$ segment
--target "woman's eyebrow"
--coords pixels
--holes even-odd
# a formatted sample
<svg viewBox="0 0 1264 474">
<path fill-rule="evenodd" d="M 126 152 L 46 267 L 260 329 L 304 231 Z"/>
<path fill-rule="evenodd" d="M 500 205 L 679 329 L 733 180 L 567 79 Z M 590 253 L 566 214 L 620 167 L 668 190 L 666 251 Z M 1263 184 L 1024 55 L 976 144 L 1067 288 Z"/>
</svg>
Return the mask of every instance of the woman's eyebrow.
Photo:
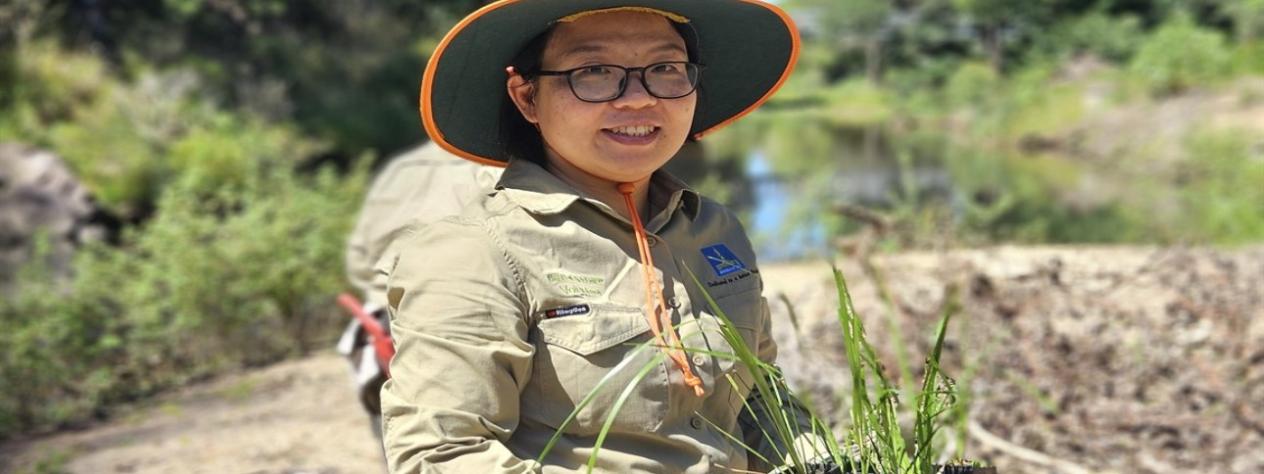
<svg viewBox="0 0 1264 474">
<path fill-rule="evenodd" d="M 616 49 L 604 43 L 583 43 L 564 50 L 559 56 L 566 57 L 584 54 L 601 53 Z M 678 52 L 688 54 L 684 46 L 671 42 L 665 42 L 660 43 L 648 51 L 649 53 L 672 52 Z"/>
</svg>

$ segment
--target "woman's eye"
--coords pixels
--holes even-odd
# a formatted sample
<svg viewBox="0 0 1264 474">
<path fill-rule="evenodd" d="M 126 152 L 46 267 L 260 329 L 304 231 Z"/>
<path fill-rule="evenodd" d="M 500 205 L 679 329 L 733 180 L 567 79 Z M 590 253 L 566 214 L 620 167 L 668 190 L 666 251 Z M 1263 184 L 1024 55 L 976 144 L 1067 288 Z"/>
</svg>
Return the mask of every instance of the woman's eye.
<svg viewBox="0 0 1264 474">
<path fill-rule="evenodd" d="M 576 72 L 579 74 L 591 76 L 607 75 L 611 73 L 611 68 L 607 66 L 591 66 L 580 69 Z"/>
<path fill-rule="evenodd" d="M 653 65 L 650 69 L 651 73 L 659 74 L 663 74 L 678 73 L 682 67 L 678 64 L 666 63 Z"/>
</svg>

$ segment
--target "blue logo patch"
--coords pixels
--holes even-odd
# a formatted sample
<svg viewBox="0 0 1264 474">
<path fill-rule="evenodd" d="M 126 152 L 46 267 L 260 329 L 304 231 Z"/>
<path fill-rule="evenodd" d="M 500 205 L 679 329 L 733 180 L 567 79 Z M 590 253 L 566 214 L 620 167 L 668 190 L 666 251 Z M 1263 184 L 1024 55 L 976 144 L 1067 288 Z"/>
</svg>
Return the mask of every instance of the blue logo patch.
<svg viewBox="0 0 1264 474">
<path fill-rule="evenodd" d="M 719 244 L 703 248 L 700 251 L 718 276 L 724 276 L 747 268 L 740 260 L 729 248 L 722 244 Z"/>
</svg>

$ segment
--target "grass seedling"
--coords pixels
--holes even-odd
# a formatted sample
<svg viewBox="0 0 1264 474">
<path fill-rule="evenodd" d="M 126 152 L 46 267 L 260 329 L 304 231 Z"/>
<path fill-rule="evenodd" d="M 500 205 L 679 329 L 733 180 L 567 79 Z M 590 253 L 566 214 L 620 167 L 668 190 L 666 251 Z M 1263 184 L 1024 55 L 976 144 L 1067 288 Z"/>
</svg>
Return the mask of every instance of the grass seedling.
<svg viewBox="0 0 1264 474">
<path fill-rule="evenodd" d="M 914 402 L 914 428 L 911 453 L 898 423 L 898 391 L 886 376 L 865 334 L 863 323 L 855 311 L 851 296 L 841 271 L 834 269 L 835 282 L 839 300 L 838 317 L 852 379 L 852 403 L 850 410 L 852 424 L 846 439 L 860 452 L 852 469 L 859 473 L 874 472 L 880 474 L 912 473 L 927 474 L 934 472 L 934 438 L 940 427 L 939 416 L 952 409 L 955 401 L 954 382 L 941 372 L 939 364 L 947 328 L 952 315 L 958 310 L 956 292 L 952 290 L 948 291 L 943 314 L 936 332 L 935 342 L 926 360 L 921 388 Z M 866 375 L 872 376 L 877 399 L 872 402 L 869 397 L 869 379 Z"/>
</svg>

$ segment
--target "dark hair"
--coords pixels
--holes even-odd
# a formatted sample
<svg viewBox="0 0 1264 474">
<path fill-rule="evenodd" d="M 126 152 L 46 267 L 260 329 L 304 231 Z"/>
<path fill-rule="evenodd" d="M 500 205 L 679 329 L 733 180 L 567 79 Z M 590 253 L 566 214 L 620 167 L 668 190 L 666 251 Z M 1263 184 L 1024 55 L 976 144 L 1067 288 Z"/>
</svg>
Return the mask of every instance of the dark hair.
<svg viewBox="0 0 1264 474">
<path fill-rule="evenodd" d="M 524 118 L 511 99 L 507 95 L 502 98 L 498 123 L 498 136 L 503 148 L 508 152 L 507 159 L 523 159 L 543 165 L 545 160 L 543 139 L 538 129 Z M 533 83 L 536 79 L 535 73 L 540 70 L 543 52 L 554 30 L 554 25 L 550 27 L 529 41 L 510 62 L 515 71 L 522 75 L 525 80 Z M 669 21 L 673 28 L 682 38 L 686 45 L 687 56 L 690 61 L 698 62 L 698 48 L 697 33 L 691 25 Z M 699 104 L 702 100 L 702 83 L 697 90 Z"/>
<path fill-rule="evenodd" d="M 502 97 L 498 135 L 504 149 L 508 151 L 507 159 L 524 159 L 543 165 L 545 160 L 543 140 L 538 129 L 524 118 L 511 99 L 507 95 Z M 535 82 L 534 73 L 540 69 L 543 51 L 555 28 L 551 26 L 528 42 L 511 61 L 510 65 L 529 82 Z"/>
</svg>

